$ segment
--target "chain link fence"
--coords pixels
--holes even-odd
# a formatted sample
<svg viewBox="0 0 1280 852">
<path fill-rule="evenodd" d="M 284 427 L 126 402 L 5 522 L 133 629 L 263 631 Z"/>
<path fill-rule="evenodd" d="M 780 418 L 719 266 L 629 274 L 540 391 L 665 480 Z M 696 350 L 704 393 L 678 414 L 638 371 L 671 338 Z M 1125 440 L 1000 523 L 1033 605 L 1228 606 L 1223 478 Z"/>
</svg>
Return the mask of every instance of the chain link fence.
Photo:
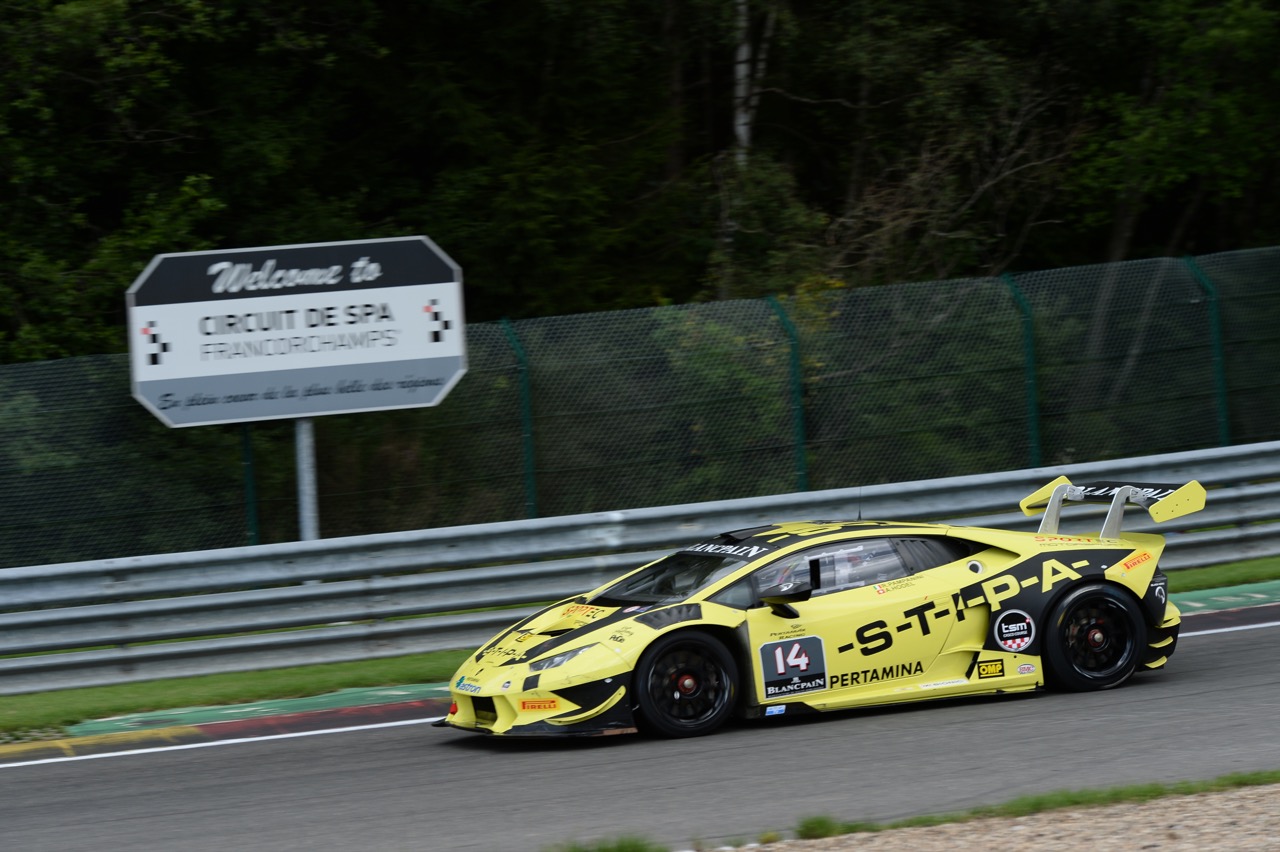
<svg viewBox="0 0 1280 852">
<path fill-rule="evenodd" d="M 1280 248 L 1179 259 L 1165 258 L 1007 276 L 844 290 L 777 300 L 735 301 L 468 325 L 469 373 L 438 407 L 317 418 L 315 431 L 321 534 L 333 537 L 894 482 L 1161 453 L 1280 439 Z M 293 423 L 286 421 L 168 430 L 131 398 L 126 355 L 0 366 L 0 567 L 175 552 L 298 539 Z"/>
</svg>

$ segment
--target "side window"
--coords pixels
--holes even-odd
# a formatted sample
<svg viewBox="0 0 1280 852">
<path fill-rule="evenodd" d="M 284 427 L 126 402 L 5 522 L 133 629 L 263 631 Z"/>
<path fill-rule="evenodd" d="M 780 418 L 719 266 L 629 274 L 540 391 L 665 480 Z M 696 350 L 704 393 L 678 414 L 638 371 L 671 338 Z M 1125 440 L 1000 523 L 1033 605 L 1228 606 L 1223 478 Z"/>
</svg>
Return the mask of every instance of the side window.
<svg viewBox="0 0 1280 852">
<path fill-rule="evenodd" d="M 819 564 L 820 587 L 814 592 L 815 596 L 850 589 L 903 577 L 909 573 L 892 540 L 884 538 L 850 540 L 803 553 L 805 560 L 817 559 Z"/>
<path fill-rule="evenodd" d="M 979 548 L 971 542 L 955 538 L 939 537 L 899 539 L 897 543 L 909 570 L 914 573 L 926 570 L 966 558 L 976 552 Z"/>
<path fill-rule="evenodd" d="M 809 552 L 801 552 L 780 559 L 766 565 L 755 572 L 752 576 L 755 591 L 757 595 L 764 589 L 790 582 L 798 582 L 807 581 L 809 577 L 808 561 L 810 557 Z"/>
<path fill-rule="evenodd" d="M 752 584 L 753 577 L 747 577 L 732 584 L 708 599 L 712 601 L 727 606 L 739 609 L 748 609 L 757 603 L 757 588 Z"/>
</svg>

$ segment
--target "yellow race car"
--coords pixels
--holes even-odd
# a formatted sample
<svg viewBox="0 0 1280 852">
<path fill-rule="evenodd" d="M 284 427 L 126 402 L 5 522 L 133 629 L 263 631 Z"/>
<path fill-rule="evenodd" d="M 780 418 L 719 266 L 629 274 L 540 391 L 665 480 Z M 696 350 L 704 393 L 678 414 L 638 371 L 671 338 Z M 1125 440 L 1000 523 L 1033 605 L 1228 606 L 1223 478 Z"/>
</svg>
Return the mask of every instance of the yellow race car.
<svg viewBox="0 0 1280 852">
<path fill-rule="evenodd" d="M 1037 533 L 935 524 L 876 521 L 784 523 L 731 532 L 681 549 L 585 594 L 554 604 L 501 633 L 468 658 L 451 681 L 452 706 L 440 725 L 501 736 L 598 735 L 644 731 L 672 738 L 707 734 L 735 715 L 758 718 L 957 696 L 1035 690 L 1046 686 L 1078 691 L 1114 688 L 1138 670 L 1163 668 L 1176 646 L 1180 617 L 1158 565 L 1164 546 L 1163 536 L 1120 531 L 1126 505 L 1142 506 L 1159 522 L 1203 509 L 1206 490 L 1195 480 L 1180 487 L 1106 482 L 1075 486 L 1062 476 L 1021 501 L 1025 514 L 1045 513 Z M 1099 531 L 1085 535 L 1058 532 L 1063 502 L 1101 502 L 1110 505 Z"/>
</svg>

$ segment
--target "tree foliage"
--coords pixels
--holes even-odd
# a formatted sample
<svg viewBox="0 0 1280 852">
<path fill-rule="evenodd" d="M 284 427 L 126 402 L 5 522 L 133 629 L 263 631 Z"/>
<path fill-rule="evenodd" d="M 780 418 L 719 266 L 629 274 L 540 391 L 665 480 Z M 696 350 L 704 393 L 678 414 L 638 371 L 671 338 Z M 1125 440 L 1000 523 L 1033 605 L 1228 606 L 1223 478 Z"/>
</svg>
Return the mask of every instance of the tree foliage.
<svg viewBox="0 0 1280 852">
<path fill-rule="evenodd" d="M 992 0 L 979 6 L 927 0 L 528 0 L 29 0 L 6 4 L 0 20 L 0 209 L 0 363 L 123 350 L 123 292 L 153 253 L 427 233 L 467 270 L 469 315 L 476 319 L 535 316 L 792 292 L 805 281 L 883 284 L 1276 243 L 1275 56 L 1280 36 L 1275 0 Z"/>
</svg>

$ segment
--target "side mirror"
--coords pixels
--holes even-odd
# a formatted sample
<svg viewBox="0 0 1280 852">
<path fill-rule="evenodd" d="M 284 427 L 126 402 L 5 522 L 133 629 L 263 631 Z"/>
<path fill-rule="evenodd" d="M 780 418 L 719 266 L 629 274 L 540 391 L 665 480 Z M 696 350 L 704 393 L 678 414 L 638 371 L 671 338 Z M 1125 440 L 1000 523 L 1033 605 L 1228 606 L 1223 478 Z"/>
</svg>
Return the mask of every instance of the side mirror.
<svg viewBox="0 0 1280 852">
<path fill-rule="evenodd" d="M 762 589 L 760 593 L 761 601 L 769 606 L 775 615 L 787 618 L 796 618 L 800 615 L 790 604 L 809 600 L 818 583 L 819 575 L 819 563 L 816 558 L 809 561 L 809 580 L 793 580 Z"/>
<path fill-rule="evenodd" d="M 808 600 L 811 596 L 813 589 L 810 583 L 804 582 L 786 582 L 761 590 L 761 599 L 764 603 L 772 605 L 777 604 L 786 604 Z"/>
</svg>

